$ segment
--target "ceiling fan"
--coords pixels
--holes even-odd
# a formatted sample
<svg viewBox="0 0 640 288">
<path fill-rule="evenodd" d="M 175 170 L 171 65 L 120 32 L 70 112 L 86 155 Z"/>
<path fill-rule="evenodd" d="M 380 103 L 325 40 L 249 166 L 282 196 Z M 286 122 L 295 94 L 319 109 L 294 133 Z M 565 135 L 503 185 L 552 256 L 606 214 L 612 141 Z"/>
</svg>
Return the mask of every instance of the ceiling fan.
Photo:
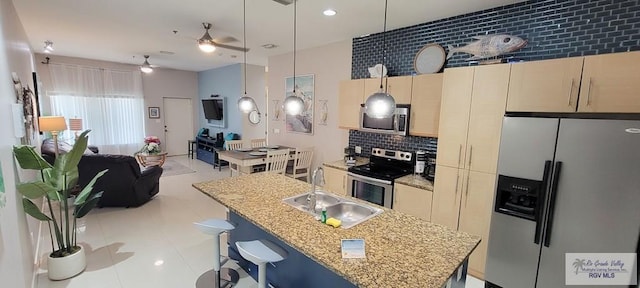
<svg viewBox="0 0 640 288">
<path fill-rule="evenodd" d="M 230 42 L 236 40 L 235 38 L 231 37 L 226 37 L 222 39 L 214 39 L 210 36 L 209 31 L 212 25 L 209 23 L 202 23 L 205 30 L 205 32 L 203 36 L 197 40 L 198 45 L 201 50 L 205 52 L 210 53 L 214 51 L 218 47 L 237 51 L 246 52 L 250 50 L 247 48 L 240 47 L 223 44 L 225 42 Z"/>
</svg>

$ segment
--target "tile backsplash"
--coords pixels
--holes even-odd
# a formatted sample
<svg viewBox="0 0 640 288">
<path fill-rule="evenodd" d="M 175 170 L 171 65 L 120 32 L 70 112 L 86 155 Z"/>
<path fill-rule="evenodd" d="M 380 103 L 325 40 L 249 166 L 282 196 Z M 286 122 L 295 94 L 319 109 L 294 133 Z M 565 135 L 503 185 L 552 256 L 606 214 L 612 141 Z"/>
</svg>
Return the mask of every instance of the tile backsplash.
<svg viewBox="0 0 640 288">
<path fill-rule="evenodd" d="M 528 46 L 507 56 L 528 61 L 640 50 L 640 0 L 536 0 L 523 2 L 429 22 L 386 32 L 386 57 L 385 64 L 391 76 L 414 75 L 413 60 L 417 52 L 427 43 L 437 43 L 447 50 L 447 45 L 459 47 L 473 41 L 472 36 L 492 34 L 510 34 L 528 40 Z M 382 32 L 367 36 L 354 38 L 352 42 L 352 79 L 369 78 L 368 68 L 381 62 L 381 54 Z M 472 56 L 464 53 L 457 53 L 445 63 L 445 67 L 467 66 L 471 63 L 464 60 Z M 389 14 L 389 19 L 402 16 Z"/>
<path fill-rule="evenodd" d="M 349 130 L 349 147 L 362 146 L 362 151 L 361 156 L 368 157 L 371 155 L 371 148 L 380 148 L 410 152 L 414 152 L 417 150 L 436 152 L 437 146 L 437 138 L 409 136 L 403 136 L 366 132 L 355 130 Z"/>
</svg>

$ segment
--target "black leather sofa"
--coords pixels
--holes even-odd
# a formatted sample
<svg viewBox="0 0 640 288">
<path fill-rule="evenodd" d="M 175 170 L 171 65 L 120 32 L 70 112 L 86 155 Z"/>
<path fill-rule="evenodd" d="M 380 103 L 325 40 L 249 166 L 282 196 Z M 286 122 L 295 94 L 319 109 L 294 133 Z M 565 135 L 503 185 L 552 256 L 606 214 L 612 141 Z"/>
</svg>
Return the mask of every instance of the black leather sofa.
<svg viewBox="0 0 640 288">
<path fill-rule="evenodd" d="M 110 170 L 94 184 L 94 192 L 104 191 L 103 195 L 97 206 L 100 207 L 137 207 L 151 200 L 159 191 L 159 180 L 163 170 L 160 166 L 151 166 L 142 171 L 139 165 L 133 156 L 123 155 L 119 155 L 99 154 L 88 151 L 81 159 L 78 166 L 79 174 L 78 185 L 82 188 L 86 186 L 97 173 L 105 169 Z M 41 147 L 41 152 L 43 156 L 49 163 L 53 163 L 55 159 L 54 145 L 52 139 L 45 139 Z M 70 145 L 59 144 L 59 151 L 61 154 L 69 151 Z"/>
</svg>

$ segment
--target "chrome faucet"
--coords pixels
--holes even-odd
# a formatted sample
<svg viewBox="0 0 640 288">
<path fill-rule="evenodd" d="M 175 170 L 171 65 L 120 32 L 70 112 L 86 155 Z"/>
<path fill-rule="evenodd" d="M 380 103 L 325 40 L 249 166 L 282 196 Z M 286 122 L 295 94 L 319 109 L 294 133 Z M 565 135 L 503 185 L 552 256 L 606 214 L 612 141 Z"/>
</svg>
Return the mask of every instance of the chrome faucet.
<svg viewBox="0 0 640 288">
<path fill-rule="evenodd" d="M 318 185 L 316 182 L 316 177 L 318 172 L 320 172 L 320 185 L 325 185 L 324 172 L 323 168 L 322 167 L 318 167 L 313 171 L 312 178 L 312 187 L 311 191 L 307 197 L 307 210 L 313 212 L 313 214 L 317 214 L 317 211 L 315 210 L 316 204 L 316 185 Z"/>
</svg>

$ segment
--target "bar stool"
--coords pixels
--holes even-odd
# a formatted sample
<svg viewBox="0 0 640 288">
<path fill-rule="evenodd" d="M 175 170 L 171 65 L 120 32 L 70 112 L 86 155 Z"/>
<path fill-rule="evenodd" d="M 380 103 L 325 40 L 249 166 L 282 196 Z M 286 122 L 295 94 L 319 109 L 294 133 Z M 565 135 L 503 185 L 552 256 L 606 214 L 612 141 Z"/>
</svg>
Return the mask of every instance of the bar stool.
<svg viewBox="0 0 640 288">
<path fill-rule="evenodd" d="M 215 288 L 226 287 L 230 285 L 233 286 L 238 282 L 239 278 L 238 272 L 229 268 L 220 268 L 230 259 L 227 257 L 221 257 L 220 252 L 220 234 L 235 229 L 235 226 L 231 223 L 222 219 L 209 219 L 199 222 L 194 222 L 194 225 L 202 232 L 209 235 L 213 235 L 214 245 L 214 267 L 212 271 L 215 271 L 215 275 L 213 280 Z M 204 276 L 210 272 L 207 272 L 199 278 L 196 284 L 197 288 L 211 287 L 211 281 L 204 280 L 211 278 Z M 224 285 L 221 285 L 221 280 L 225 281 Z"/>
<path fill-rule="evenodd" d="M 289 254 L 282 248 L 270 241 L 262 239 L 258 240 L 248 241 L 239 241 L 235 243 L 241 256 L 248 261 L 249 261 L 258 266 L 258 288 L 266 288 L 267 283 L 266 276 L 266 263 L 275 263 L 284 260 Z"/>
</svg>

